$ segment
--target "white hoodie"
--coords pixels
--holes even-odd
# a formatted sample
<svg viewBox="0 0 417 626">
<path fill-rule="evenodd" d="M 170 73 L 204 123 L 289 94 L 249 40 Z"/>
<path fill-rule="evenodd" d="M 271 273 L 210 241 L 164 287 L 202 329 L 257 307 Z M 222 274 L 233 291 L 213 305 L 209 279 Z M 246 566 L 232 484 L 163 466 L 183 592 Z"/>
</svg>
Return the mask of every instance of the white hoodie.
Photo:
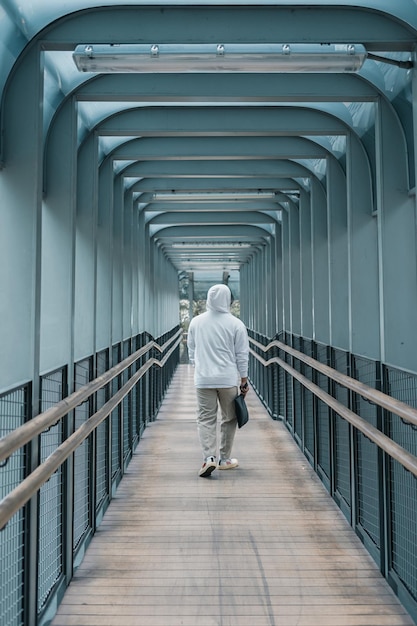
<svg viewBox="0 0 417 626">
<path fill-rule="evenodd" d="M 249 341 L 246 328 L 242 321 L 230 313 L 231 297 L 230 289 L 225 284 L 220 284 L 210 287 L 207 296 L 207 311 L 191 320 L 188 333 L 188 348 L 190 362 L 195 365 L 194 381 L 197 388 L 228 388 L 239 384 L 239 378 L 247 377 L 248 373 Z"/>
</svg>

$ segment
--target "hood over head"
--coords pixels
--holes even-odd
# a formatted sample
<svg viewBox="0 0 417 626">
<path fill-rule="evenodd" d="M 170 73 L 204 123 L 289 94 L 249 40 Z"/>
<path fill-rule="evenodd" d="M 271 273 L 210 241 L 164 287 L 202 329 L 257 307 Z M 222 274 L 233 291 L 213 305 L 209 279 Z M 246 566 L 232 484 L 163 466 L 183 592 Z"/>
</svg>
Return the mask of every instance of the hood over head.
<svg viewBox="0 0 417 626">
<path fill-rule="evenodd" d="M 229 313 L 231 304 L 231 292 L 228 286 L 224 284 L 216 284 L 211 287 L 208 291 L 207 296 L 207 302 L 206 306 L 208 310 L 215 311 L 223 313 Z"/>
</svg>

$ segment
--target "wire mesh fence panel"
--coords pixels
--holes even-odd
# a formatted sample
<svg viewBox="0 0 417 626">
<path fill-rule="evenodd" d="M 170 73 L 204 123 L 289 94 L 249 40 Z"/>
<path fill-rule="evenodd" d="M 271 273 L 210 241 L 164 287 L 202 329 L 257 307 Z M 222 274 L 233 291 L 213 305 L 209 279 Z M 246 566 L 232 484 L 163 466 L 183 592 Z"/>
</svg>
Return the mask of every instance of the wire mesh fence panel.
<svg viewBox="0 0 417 626">
<path fill-rule="evenodd" d="M 351 468 L 350 459 L 351 455 L 350 444 L 350 426 L 347 421 L 334 413 L 334 433 L 335 485 L 335 489 L 349 507 L 351 504 Z M 349 355 L 344 351 L 337 349 L 333 349 L 332 354 L 333 361 L 332 366 L 339 372 L 346 375 L 350 375 L 349 360 Z M 344 386 L 334 383 L 333 387 L 334 391 L 334 397 L 345 407 L 349 408 L 350 404 L 349 399 L 349 392 Z"/>
<path fill-rule="evenodd" d="M 357 522 L 379 551 L 381 545 L 380 528 L 381 506 L 381 497 L 379 484 L 380 480 L 379 473 L 378 446 L 357 430 L 355 438 L 356 476 L 357 502 Z M 379 375 L 377 370 L 378 364 L 367 359 L 354 356 L 352 367 L 352 377 L 373 388 L 378 387 Z M 358 394 L 353 394 L 353 411 L 375 427 L 378 427 L 378 409 L 376 405 L 370 402 Z"/>
<path fill-rule="evenodd" d="M 25 509 L 20 509 L 9 521 L 7 525 L 0 533 L 0 559 L 2 574 L 0 580 L 0 625 L 5 626 L 24 626 L 24 568 L 25 520 L 24 515 Z M 27 421 L 29 408 L 29 388 L 26 386 L 0 396 L 0 437 L 4 436 Z M 18 450 L 4 463 L 0 467 L 0 501 L 23 480 L 26 470 L 25 455 L 23 450 Z"/>
<path fill-rule="evenodd" d="M 278 416 L 282 419 L 284 419 L 285 411 L 285 372 L 279 365 L 277 375 L 278 399 L 277 397 L 278 412 Z M 277 348 L 277 357 L 284 361 L 284 350 Z M 283 333 L 279 333 L 276 338 L 279 342 L 284 342 Z"/>
<path fill-rule="evenodd" d="M 302 441 L 304 452 L 314 466 L 317 473 L 376 561 L 380 563 L 386 577 L 409 607 L 416 607 L 417 600 L 417 479 L 401 465 L 360 432 L 356 430 L 316 395 L 298 385 L 298 381 L 281 366 L 277 366 L 276 386 L 278 411 L 296 440 Z M 352 377 L 371 388 L 379 389 L 410 406 L 417 408 L 417 375 L 390 367 L 311 340 L 291 336 L 287 333 L 281 333 L 275 337 L 280 342 L 293 347 L 323 364 L 332 366 L 336 371 Z M 277 356 L 336 399 L 341 405 L 350 409 L 369 424 L 386 433 L 390 438 L 412 454 L 417 457 L 417 427 L 367 400 L 360 393 L 355 393 L 314 368 L 303 363 L 294 356 L 289 356 L 284 349 L 277 348 Z M 272 396 L 267 396 L 268 402 L 272 403 Z"/>
<path fill-rule="evenodd" d="M 147 370 L 144 375 L 141 379 L 141 411 L 143 423 L 143 428 L 145 428 L 151 420 L 151 380 L 150 376 L 151 374 L 150 370 Z M 146 345 L 150 338 L 150 336 L 145 331 L 142 335 L 142 345 Z M 141 366 L 145 364 L 149 354 L 141 356 Z"/>
<path fill-rule="evenodd" d="M 150 412 L 149 417 L 152 422 L 155 417 L 155 368 L 154 366 L 148 371 L 149 377 L 149 406 Z M 154 356 L 154 354 L 151 355 Z"/>
<path fill-rule="evenodd" d="M 304 386 L 302 391 L 303 397 L 304 430 L 304 446 L 310 460 L 314 459 L 315 451 L 315 436 L 314 413 L 314 395 L 307 389 Z M 314 344 L 312 340 L 304 339 L 303 342 L 303 352 L 308 356 L 314 358 Z M 304 376 L 310 381 L 314 382 L 313 370 L 310 366 L 304 365 Z"/>
<path fill-rule="evenodd" d="M 262 370 L 264 369 L 260 362 L 250 353 L 249 360 L 249 368 L 250 370 L 252 383 L 258 394 L 262 400 L 263 395 L 262 382 Z M 249 336 L 256 341 L 259 341 L 259 334 L 253 331 L 249 331 Z M 251 347 L 256 354 L 260 355 L 260 350 L 255 344 Z"/>
<path fill-rule="evenodd" d="M 91 475 L 91 436 L 81 444 L 74 452 L 74 498 L 73 525 L 74 529 L 73 546 L 75 550 L 91 527 L 91 483 L 89 478 Z M 88 383 L 92 377 L 92 359 L 86 359 L 75 364 L 74 391 Z M 91 400 L 89 399 L 74 409 L 74 413 L 75 429 L 77 429 L 88 420 L 91 414 Z"/>
<path fill-rule="evenodd" d="M 131 454 L 132 431 L 131 416 L 131 403 L 130 394 L 124 397 L 122 404 L 123 428 L 123 458 L 125 459 Z M 124 341 L 122 346 L 123 352 L 122 358 L 125 359 L 131 354 L 131 347 L 130 340 Z M 122 384 L 125 384 L 128 380 L 131 374 L 131 368 L 129 368 L 122 373 Z"/>
<path fill-rule="evenodd" d="M 285 412 L 284 410 L 285 420 L 293 431 L 293 378 L 288 372 L 284 372 L 285 390 Z M 292 365 L 292 357 L 288 353 L 284 353 L 283 360 L 290 365 Z M 284 337 L 286 345 L 291 345 L 291 339 L 289 334 L 285 333 Z"/>
<path fill-rule="evenodd" d="M 329 407 L 321 400 L 317 398 L 316 403 L 317 427 L 317 464 L 329 481 L 331 476 L 330 443 L 331 434 L 330 427 L 330 416 Z M 326 345 L 320 344 L 316 344 L 316 357 L 319 362 L 328 365 L 328 349 Z M 321 373 L 317 373 L 317 385 L 324 391 L 329 392 L 329 379 Z"/>
<path fill-rule="evenodd" d="M 133 389 L 131 394 L 132 396 L 132 404 L 133 438 L 133 442 L 134 448 L 141 436 L 140 420 L 139 401 L 139 386 L 140 385 L 136 384 Z M 140 347 L 140 337 L 136 336 L 133 340 L 133 352 L 136 352 Z M 135 374 L 139 369 L 139 364 L 137 361 L 132 368 Z"/>
<path fill-rule="evenodd" d="M 135 426 L 135 440 L 137 444 L 142 436 L 145 427 L 143 409 L 143 400 L 142 396 L 143 392 L 143 382 L 141 378 L 137 383 L 131 393 L 134 395 L 134 402 L 132 399 L 132 406 L 134 407 L 134 411 L 133 418 Z"/>
<path fill-rule="evenodd" d="M 303 416 L 302 393 L 302 386 L 300 382 L 294 379 L 293 384 L 293 400 L 294 430 L 295 435 L 298 442 L 301 442 L 303 437 Z M 293 347 L 298 351 L 302 352 L 302 339 L 298 336 L 293 336 Z M 303 365 L 301 361 L 294 358 L 293 361 L 293 366 L 299 373 L 303 374 Z"/>
<path fill-rule="evenodd" d="M 147 374 L 145 374 L 139 381 L 137 386 L 138 390 L 138 408 L 139 430 L 141 437 L 147 423 Z M 143 347 L 146 343 L 146 337 L 144 333 L 139 334 L 139 343 L 138 348 Z M 138 368 L 142 367 L 145 362 L 145 356 L 141 356 L 138 362 Z"/>
<path fill-rule="evenodd" d="M 271 415 L 274 419 L 278 419 L 279 415 L 279 395 L 280 391 L 279 386 L 279 368 L 278 364 L 274 363 L 269 366 L 270 374 L 270 387 L 271 395 L 270 393 L 271 402 L 270 409 Z M 279 352 L 277 347 L 273 346 L 269 351 L 269 358 L 273 358 L 278 357 Z"/>
<path fill-rule="evenodd" d="M 417 479 L 401 465 L 394 460 L 390 460 L 389 466 L 390 494 L 391 564 L 394 571 L 416 601 L 417 598 Z M 385 372 L 385 380 L 389 394 L 393 397 L 417 409 L 417 376 L 413 374 L 386 367 Z M 397 443 L 414 455 L 417 455 L 417 427 L 390 413 L 387 417 L 387 430 L 390 437 Z"/>
<path fill-rule="evenodd" d="M 264 374 L 265 386 L 265 407 L 270 415 L 272 414 L 273 398 L 273 371 L 271 366 L 268 366 L 265 370 Z M 270 353 L 268 353 L 268 358 L 270 358 Z"/>
<path fill-rule="evenodd" d="M 160 392 L 160 381 L 161 371 L 155 364 L 152 368 L 153 382 L 153 419 L 155 419 L 158 411 L 159 406 Z"/>
<path fill-rule="evenodd" d="M 417 518 L 416 510 L 417 492 L 416 480 L 396 461 L 392 460 L 390 464 L 390 488 L 391 496 L 390 500 L 391 510 L 391 564 L 393 569 L 415 600 L 417 600 Z"/>
<path fill-rule="evenodd" d="M 149 372 L 147 371 L 141 379 L 140 383 L 141 385 L 141 408 L 140 406 L 142 428 L 145 429 L 149 421 L 149 388 L 150 384 L 149 379 Z"/>
<path fill-rule="evenodd" d="M 122 465 L 121 452 L 121 438 L 122 434 L 121 429 L 121 407 L 119 406 L 112 411 L 110 419 L 111 427 L 111 470 L 112 480 L 121 470 Z M 121 358 L 121 348 L 120 344 L 112 346 L 112 365 L 114 366 L 120 362 Z M 110 382 L 111 390 L 111 395 L 114 396 L 121 386 L 121 377 L 117 376 Z"/>
<path fill-rule="evenodd" d="M 62 465 L 39 490 L 39 529 L 38 552 L 38 612 L 43 608 L 50 594 L 63 572 L 63 470 Z M 64 370 L 60 370 L 41 377 L 41 413 L 58 402 L 64 397 Z M 40 435 L 40 459 L 42 463 L 63 441 L 63 425 L 62 420 Z"/>
<path fill-rule="evenodd" d="M 172 353 L 160 375 L 142 377 L 140 393 L 137 384 L 123 405 L 124 423 L 118 409 L 113 412 L 111 426 L 109 418 L 75 450 L 69 462 L 65 461 L 41 487 L 28 517 L 25 506 L 10 519 L 0 534 L 0 557 L 2 569 L 0 580 L 0 626 L 25 626 L 32 601 L 35 605 L 30 617 L 33 623 L 48 619 L 49 612 L 60 597 L 67 582 L 65 574 L 70 573 L 71 565 L 66 558 L 68 547 L 75 553 L 75 564 L 82 553 L 81 548 L 84 538 L 95 530 L 94 505 L 100 503 L 102 513 L 106 496 L 110 497 L 110 468 L 113 474 L 123 473 L 123 452 L 132 452 L 132 419 L 135 419 L 136 437 L 150 420 L 154 410 L 159 407 L 179 360 L 179 348 Z M 93 413 L 101 408 L 114 392 L 149 358 L 148 352 L 141 360 L 122 375 L 41 433 L 30 445 L 30 457 L 25 447 L 12 454 L 6 463 L 0 464 L 0 500 L 20 484 L 32 467 L 42 463 L 76 430 L 88 421 Z M 28 421 L 33 403 L 30 384 L 25 387 L 0 395 L 0 438 Z M 68 395 L 67 371 L 66 367 L 40 377 L 39 412 L 43 413 L 54 406 Z M 109 352 L 105 350 L 96 355 L 96 368 L 92 356 L 74 364 L 74 387 L 71 392 L 76 391 L 109 369 Z M 130 354 L 130 339 L 123 344 L 123 356 L 120 347 L 113 348 L 112 365 Z M 136 350 L 142 340 L 148 340 L 144 333 L 137 341 Z M 162 343 L 173 335 L 166 334 L 162 339 Z M 72 540 L 70 547 L 65 543 L 70 536 Z M 27 459 L 31 459 L 31 465 L 27 467 Z M 93 493 L 97 494 L 95 502 Z"/>
<path fill-rule="evenodd" d="M 109 452 L 108 448 L 109 434 L 109 419 L 107 418 L 96 428 L 96 448 L 95 469 L 96 491 L 96 509 L 98 509 L 109 493 L 108 475 L 109 461 Z M 96 354 L 96 378 L 107 371 L 109 364 L 108 350 L 103 350 Z M 96 392 L 96 411 L 103 407 L 109 398 L 109 388 L 107 385 Z"/>
</svg>

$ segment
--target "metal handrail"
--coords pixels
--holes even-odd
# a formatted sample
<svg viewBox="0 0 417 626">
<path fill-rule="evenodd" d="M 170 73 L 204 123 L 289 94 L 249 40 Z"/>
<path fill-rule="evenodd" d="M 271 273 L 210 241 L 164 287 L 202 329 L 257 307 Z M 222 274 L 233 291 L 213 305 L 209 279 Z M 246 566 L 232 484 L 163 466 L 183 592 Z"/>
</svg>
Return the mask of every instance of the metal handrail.
<svg viewBox="0 0 417 626">
<path fill-rule="evenodd" d="M 180 342 L 181 330 L 161 347 L 156 345 L 150 347 L 156 347 L 161 351 L 176 338 L 175 344 L 170 349 L 161 361 L 153 357 L 139 369 L 111 399 L 106 403 L 59 446 L 52 453 L 13 490 L 0 502 L 0 530 L 4 529 L 7 523 L 16 512 L 25 505 L 40 488 L 65 461 L 109 415 L 122 401 L 144 374 L 155 364 L 162 368 Z M 142 349 L 136 352 L 143 354 Z"/>
<path fill-rule="evenodd" d="M 260 362 L 265 366 L 276 363 L 335 411 L 341 417 L 345 419 L 356 428 L 410 472 L 417 477 L 417 458 L 365 420 L 343 405 L 329 394 L 316 385 L 300 373 L 287 363 L 278 357 L 273 357 L 267 361 L 250 348 L 250 353 Z M 308 359 L 314 363 L 308 363 L 313 367 L 320 364 L 312 359 Z M 263 348 L 263 346 L 257 342 L 250 340 L 256 345 Z M 323 372 L 320 367 L 315 368 Z M 366 387 L 360 382 L 361 387 Z M 281 342 L 271 342 L 275 344 Z M 281 343 L 279 347 L 285 345 Z M 272 346 L 269 344 L 268 349 Z M 349 379 L 355 382 L 354 379 Z"/>
<path fill-rule="evenodd" d="M 411 423 L 417 426 L 417 410 L 403 402 L 396 399 L 376 389 L 374 389 L 355 379 L 343 374 L 332 368 L 319 362 L 299 351 L 277 340 L 270 342 L 266 347 L 253 339 L 249 340 L 265 353 L 273 347 L 277 347 L 313 368 L 322 373 L 336 382 L 348 388 L 368 400 L 397 415 L 406 421 Z"/>
<path fill-rule="evenodd" d="M 122 373 L 138 359 L 154 347 L 161 353 L 165 351 L 166 347 L 181 335 L 182 331 L 181 329 L 161 346 L 154 341 L 149 342 L 131 355 L 92 381 L 91 381 L 56 404 L 6 435 L 0 439 L 0 463 L 9 457 L 17 450 L 47 429 L 54 425 L 72 410 L 84 402 L 92 395 Z"/>
</svg>

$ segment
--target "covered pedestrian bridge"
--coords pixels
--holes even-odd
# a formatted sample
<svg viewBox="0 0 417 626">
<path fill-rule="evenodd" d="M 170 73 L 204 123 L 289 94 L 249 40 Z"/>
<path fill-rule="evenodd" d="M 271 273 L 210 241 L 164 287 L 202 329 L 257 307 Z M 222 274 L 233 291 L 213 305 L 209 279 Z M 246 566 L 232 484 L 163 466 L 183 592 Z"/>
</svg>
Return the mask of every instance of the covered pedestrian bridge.
<svg viewBox="0 0 417 626">
<path fill-rule="evenodd" d="M 417 622 L 417 368 L 416 79 L 417 6 L 414 0 L 218 1 L 1 0 L 0 19 L 0 498 L 0 623 L 5 626 L 47 626 L 55 616 L 57 625 L 278 626 L 408 625 Z M 183 415 L 181 401 L 192 388 L 185 342 L 188 319 L 202 310 L 206 288 L 219 281 L 229 285 L 234 296 L 233 310 L 246 323 L 250 337 L 251 424 L 238 435 L 242 467 L 225 480 L 195 478 L 201 460 L 191 441 L 191 404 Z M 117 552 L 117 531 L 129 545 L 132 536 L 122 521 L 133 470 L 137 478 L 132 516 L 152 500 L 161 516 L 135 516 L 134 533 L 148 538 L 136 559 L 159 572 L 161 555 L 170 560 L 172 545 L 157 545 L 158 522 L 171 510 L 164 498 L 179 495 L 171 527 L 160 527 L 186 556 L 176 569 L 183 604 L 167 593 L 167 610 L 102 613 L 64 617 L 68 594 L 103 565 L 103 558 L 87 569 L 95 543 L 109 525 L 116 525 L 109 552 L 128 563 L 128 550 Z M 223 564 L 220 554 L 231 539 L 224 524 L 239 514 L 239 539 L 252 547 L 251 557 L 240 559 L 239 575 L 258 574 L 257 599 L 246 612 L 245 593 L 237 594 L 234 572 L 203 601 L 205 581 L 193 574 L 197 563 Z M 318 611 L 319 584 L 302 611 L 286 613 L 276 580 L 287 576 L 303 589 L 307 570 L 323 583 L 338 576 L 316 564 L 341 566 L 338 593 Z M 361 603 L 358 580 L 345 594 L 339 589 L 349 570 L 360 578 L 358 562 L 345 564 L 346 533 L 366 564 L 364 577 L 378 580 Z M 216 510 L 203 548 L 191 525 L 180 530 L 178 510 L 198 524 L 211 506 Z M 292 560 L 295 534 L 307 543 L 313 534 L 318 542 Z M 138 606 L 146 604 L 141 582 L 132 588 Z M 166 403 L 174 387 L 181 390 L 167 415 Z M 173 479 L 165 465 L 173 462 L 182 480 Z M 164 482 L 151 483 L 149 463 Z M 316 510 L 331 510 L 322 527 Z M 368 607 L 349 613 L 343 605 Z M 337 517 L 337 531 L 325 536 Z M 377 593 L 394 598 L 385 604 Z"/>
</svg>

